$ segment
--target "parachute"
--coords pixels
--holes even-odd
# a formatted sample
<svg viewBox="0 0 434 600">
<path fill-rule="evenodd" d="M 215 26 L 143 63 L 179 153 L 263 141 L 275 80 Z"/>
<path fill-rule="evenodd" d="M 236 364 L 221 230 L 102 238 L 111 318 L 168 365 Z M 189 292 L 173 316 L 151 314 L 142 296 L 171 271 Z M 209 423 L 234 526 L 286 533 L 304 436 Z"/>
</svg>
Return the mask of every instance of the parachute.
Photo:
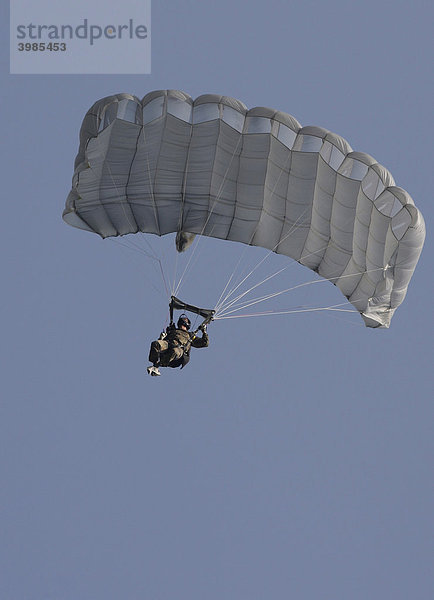
<svg viewBox="0 0 434 600">
<path fill-rule="evenodd" d="M 402 303 L 422 249 L 425 235 L 424 220 L 409 194 L 396 185 L 390 172 L 369 155 L 353 151 L 347 141 L 323 128 L 312 126 L 302 127 L 295 118 L 286 113 L 263 107 L 248 109 L 241 101 L 225 96 L 209 94 L 193 99 L 182 91 L 164 90 L 149 93 L 141 100 L 131 94 L 119 94 L 98 100 L 90 109 L 83 120 L 71 191 L 62 217 L 68 224 L 97 234 L 104 238 L 139 232 L 160 235 L 176 233 L 177 251 L 186 251 L 196 234 L 262 247 L 291 258 L 334 283 L 361 314 L 367 327 L 388 327 L 395 310 Z"/>
</svg>

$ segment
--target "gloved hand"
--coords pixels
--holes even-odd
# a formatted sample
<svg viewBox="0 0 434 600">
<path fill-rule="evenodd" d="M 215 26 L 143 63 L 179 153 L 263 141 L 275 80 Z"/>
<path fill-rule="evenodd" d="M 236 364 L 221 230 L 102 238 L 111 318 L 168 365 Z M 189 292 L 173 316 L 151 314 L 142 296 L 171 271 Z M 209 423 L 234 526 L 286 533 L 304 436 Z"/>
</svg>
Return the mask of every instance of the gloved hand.
<svg viewBox="0 0 434 600">
<path fill-rule="evenodd" d="M 159 338 L 157 339 L 162 340 L 163 340 L 167 337 L 167 333 L 163 331 L 162 333 L 161 331 Z"/>
<path fill-rule="evenodd" d="M 205 335 L 207 332 L 207 326 L 206 324 L 202 324 L 199 326 L 199 330 L 201 330 Z"/>
</svg>

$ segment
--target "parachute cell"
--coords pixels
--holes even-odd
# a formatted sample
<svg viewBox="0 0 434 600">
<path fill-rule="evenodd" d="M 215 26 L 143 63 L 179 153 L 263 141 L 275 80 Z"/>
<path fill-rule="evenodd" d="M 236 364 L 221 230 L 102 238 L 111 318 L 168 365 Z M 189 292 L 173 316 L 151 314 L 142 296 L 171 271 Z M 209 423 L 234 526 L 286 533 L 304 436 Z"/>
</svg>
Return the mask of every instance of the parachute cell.
<svg viewBox="0 0 434 600">
<path fill-rule="evenodd" d="M 290 257 L 333 282 L 357 309 L 368 327 L 388 327 L 394 312 L 404 298 L 424 242 L 425 230 L 423 218 L 408 193 L 395 185 L 392 175 L 369 155 L 353 151 L 345 139 L 320 127 L 302 127 L 293 116 L 267 108 L 257 107 L 249 110 L 242 102 L 226 96 L 204 95 L 195 100 L 181 91 L 166 90 L 148 93 L 142 100 L 128 94 L 120 94 L 97 101 L 84 117 L 72 186 L 63 215 L 64 220 L 73 226 L 97 233 L 103 238 L 140 232 L 161 235 L 176 233 L 177 248 L 180 252 L 188 248 L 196 234 L 260 246 Z"/>
</svg>

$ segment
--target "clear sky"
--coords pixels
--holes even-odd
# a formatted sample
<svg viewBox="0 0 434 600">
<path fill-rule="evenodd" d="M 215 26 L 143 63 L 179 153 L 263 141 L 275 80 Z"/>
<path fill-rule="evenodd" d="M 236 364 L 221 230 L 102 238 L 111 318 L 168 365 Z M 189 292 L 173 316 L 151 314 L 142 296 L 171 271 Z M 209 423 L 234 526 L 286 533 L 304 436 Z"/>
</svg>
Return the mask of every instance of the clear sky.
<svg viewBox="0 0 434 600">
<path fill-rule="evenodd" d="M 153 2 L 152 11 L 152 75 L 9 75 L 8 7 L 1 3 L 2 288 L 0 446 L 0 598 L 7 600 L 242 600 L 246 599 L 425 600 L 434 596 L 433 559 L 433 277 L 432 208 L 433 6 L 431 1 L 282 1 Z M 354 149 L 369 153 L 392 172 L 398 185 L 409 191 L 427 221 L 427 241 L 404 304 L 396 311 L 390 330 L 369 330 L 355 315 L 305 314 L 219 321 L 210 325 L 211 347 L 194 351 L 188 368 L 151 379 L 145 372 L 149 342 L 161 331 L 168 313 L 164 298 L 154 289 L 162 284 L 149 260 L 118 245 L 64 225 L 61 215 L 70 186 L 82 117 L 95 100 L 118 91 L 142 96 L 153 89 L 182 89 L 194 97 L 209 92 L 235 96 L 251 106 L 270 106 L 292 114 L 304 125 L 320 125 L 345 137 Z M 218 296 L 240 255 L 235 245 L 205 239 L 181 294 L 187 301 L 204 303 Z M 314 285 L 303 297 L 282 297 L 274 307 L 341 302 L 335 287 Z M 173 257 L 173 240 L 151 240 L 155 247 Z M 286 272 L 288 287 L 306 276 L 300 268 Z M 270 270 L 282 259 L 272 257 Z"/>
</svg>

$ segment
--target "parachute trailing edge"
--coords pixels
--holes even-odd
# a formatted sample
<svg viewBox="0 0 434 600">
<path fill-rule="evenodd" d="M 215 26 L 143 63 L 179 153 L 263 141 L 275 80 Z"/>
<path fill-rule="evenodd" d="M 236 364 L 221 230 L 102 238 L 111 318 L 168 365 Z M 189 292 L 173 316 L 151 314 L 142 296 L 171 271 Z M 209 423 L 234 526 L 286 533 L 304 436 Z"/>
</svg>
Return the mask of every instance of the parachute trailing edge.
<svg viewBox="0 0 434 600">
<path fill-rule="evenodd" d="M 142 100 L 130 94 L 119 94 L 97 101 L 86 114 L 82 126 L 71 191 L 62 217 L 69 225 L 99 234 L 103 238 L 141 232 L 162 235 L 175 232 L 177 251 L 186 251 L 196 234 L 263 247 L 292 258 L 335 284 L 359 312 L 368 327 L 388 327 L 395 310 L 403 301 L 424 243 L 425 229 L 423 217 L 406 191 L 396 186 L 391 173 L 368 154 L 353 151 L 345 139 L 320 127 L 302 127 L 295 118 L 286 113 L 263 107 L 248 109 L 243 103 L 230 97 L 208 94 L 194 100 L 183 91 L 162 90 L 148 93 Z"/>
</svg>

